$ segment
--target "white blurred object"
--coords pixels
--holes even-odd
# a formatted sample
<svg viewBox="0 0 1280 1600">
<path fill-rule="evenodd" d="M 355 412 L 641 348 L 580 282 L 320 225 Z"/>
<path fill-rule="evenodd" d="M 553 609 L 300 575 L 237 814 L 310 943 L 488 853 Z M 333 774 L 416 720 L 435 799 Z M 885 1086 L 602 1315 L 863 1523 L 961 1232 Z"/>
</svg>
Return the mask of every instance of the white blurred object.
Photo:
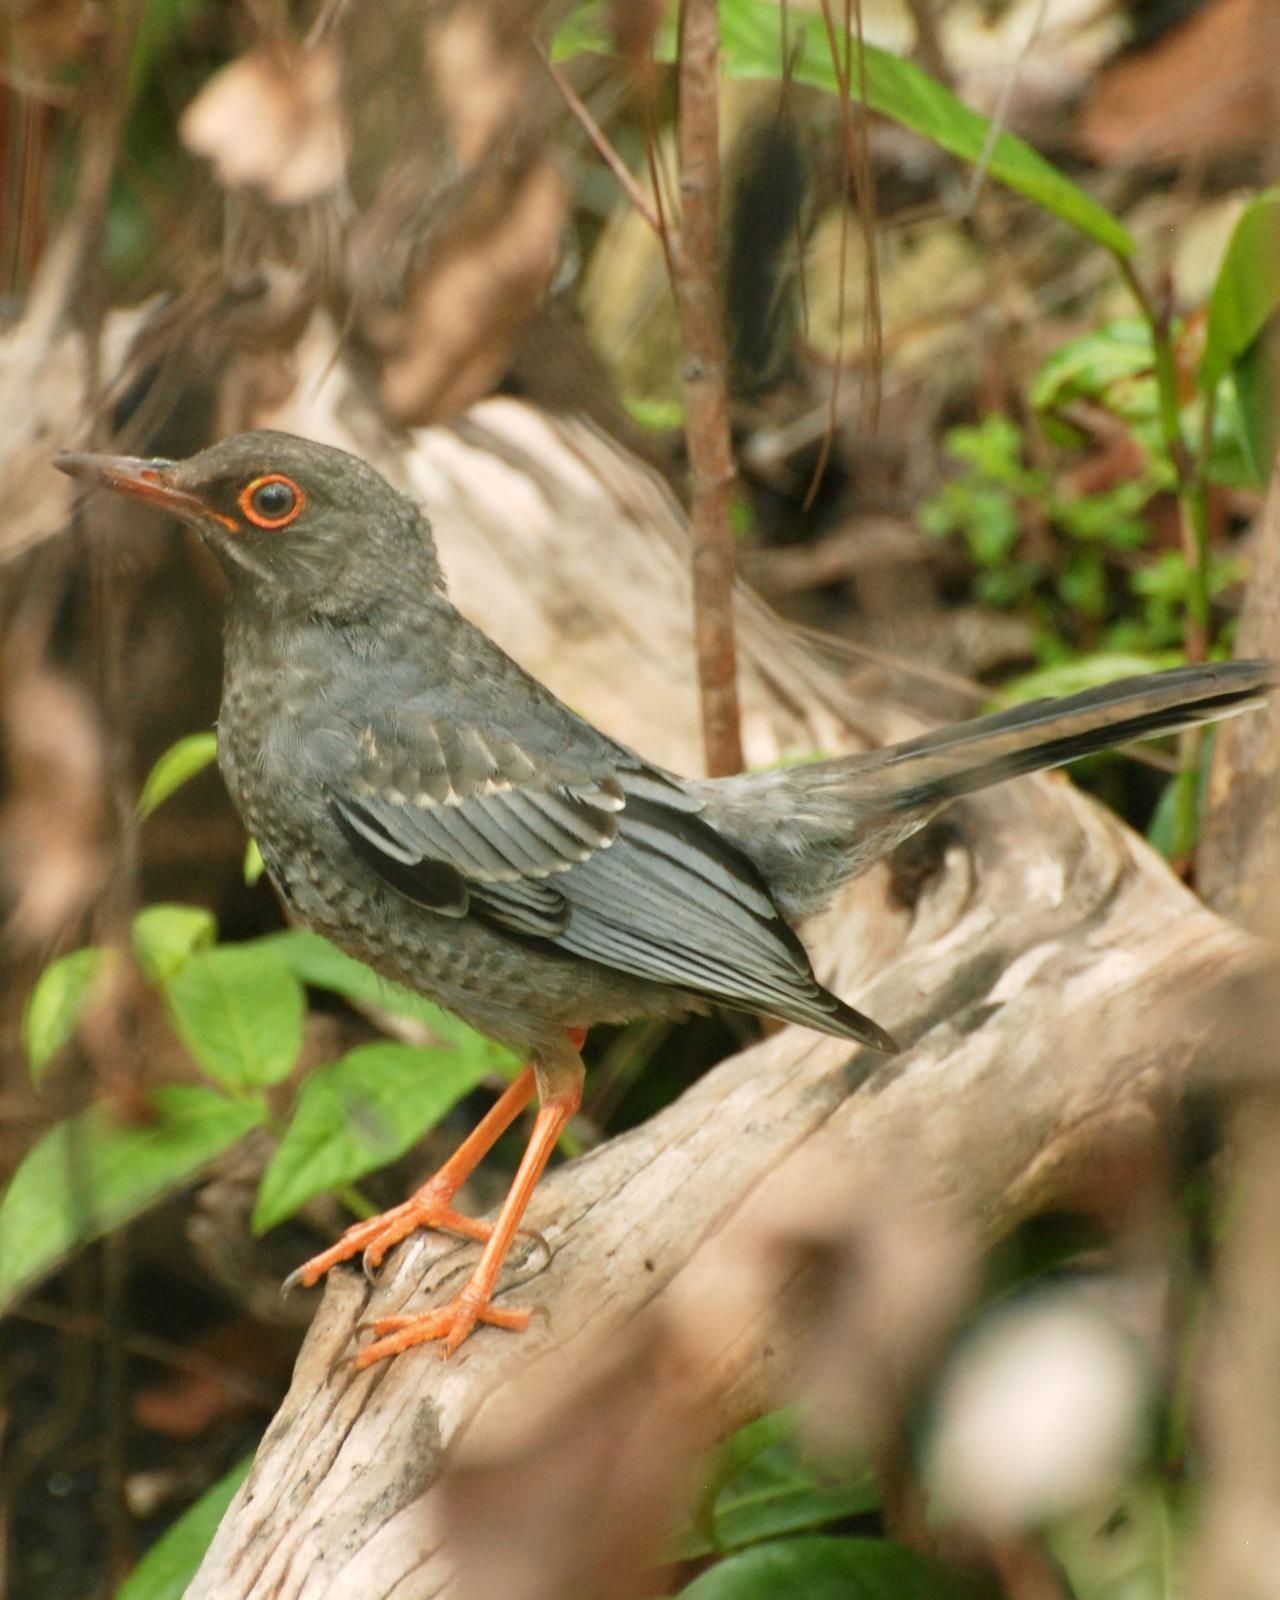
<svg viewBox="0 0 1280 1600">
<path fill-rule="evenodd" d="M 926 1480 L 943 1515 L 996 1537 L 1082 1507 L 1116 1489 L 1142 1450 L 1152 1373 L 1140 1343 L 1074 1290 L 1049 1293 L 989 1319 L 952 1363 L 940 1387 L 937 1419 L 926 1451 Z"/>
</svg>

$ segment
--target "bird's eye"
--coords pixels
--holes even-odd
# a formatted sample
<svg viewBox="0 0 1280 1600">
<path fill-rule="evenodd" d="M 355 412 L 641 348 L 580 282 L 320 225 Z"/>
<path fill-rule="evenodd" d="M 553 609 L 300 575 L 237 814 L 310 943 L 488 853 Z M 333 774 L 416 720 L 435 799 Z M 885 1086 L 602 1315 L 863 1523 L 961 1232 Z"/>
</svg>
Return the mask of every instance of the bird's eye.
<svg viewBox="0 0 1280 1600">
<path fill-rule="evenodd" d="M 271 474 L 257 478 L 246 486 L 239 498 L 240 509 L 250 522 L 263 529 L 278 529 L 289 525 L 299 516 L 305 503 L 305 494 L 294 480 L 282 474 Z"/>
</svg>

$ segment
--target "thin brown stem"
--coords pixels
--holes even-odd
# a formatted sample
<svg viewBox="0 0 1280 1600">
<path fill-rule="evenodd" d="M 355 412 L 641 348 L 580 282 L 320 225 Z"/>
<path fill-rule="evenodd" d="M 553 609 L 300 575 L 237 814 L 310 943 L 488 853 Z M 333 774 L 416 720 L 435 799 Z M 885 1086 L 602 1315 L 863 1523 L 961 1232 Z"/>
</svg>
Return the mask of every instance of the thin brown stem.
<svg viewBox="0 0 1280 1600">
<path fill-rule="evenodd" d="M 822 13 L 838 87 L 841 111 L 843 178 L 846 191 L 852 185 L 857 203 L 864 242 L 867 278 L 864 340 L 870 363 L 871 397 L 869 424 L 873 430 L 878 422 L 883 354 L 879 278 L 875 247 L 875 190 L 865 116 L 860 131 L 855 129 L 852 111 L 852 45 L 853 33 L 850 0 L 846 1 L 841 29 L 837 29 L 830 0 L 822 0 Z M 842 216 L 838 285 L 837 342 L 829 401 L 829 420 L 804 503 L 806 511 L 814 500 L 828 462 L 839 414 L 839 388 L 843 364 L 843 337 L 845 310 L 848 216 L 846 207 Z M 856 7 L 859 93 L 865 113 L 866 83 L 861 4 Z"/>
<path fill-rule="evenodd" d="M 694 632 L 707 772 L 714 777 L 738 771 L 742 765 L 733 608 L 734 552 L 730 517 L 734 480 L 725 376 L 726 363 L 719 278 L 719 190 L 718 111 L 719 20 L 717 0 L 684 0 L 680 18 L 679 109 L 679 159 L 682 206 L 680 304 L 686 407 L 686 434 L 691 472 Z"/>
<path fill-rule="evenodd" d="M 540 42 L 535 39 L 533 43 L 534 50 L 566 106 L 616 179 L 633 206 L 658 236 L 665 237 L 665 230 L 657 212 L 622 159 L 567 78 Z"/>
</svg>

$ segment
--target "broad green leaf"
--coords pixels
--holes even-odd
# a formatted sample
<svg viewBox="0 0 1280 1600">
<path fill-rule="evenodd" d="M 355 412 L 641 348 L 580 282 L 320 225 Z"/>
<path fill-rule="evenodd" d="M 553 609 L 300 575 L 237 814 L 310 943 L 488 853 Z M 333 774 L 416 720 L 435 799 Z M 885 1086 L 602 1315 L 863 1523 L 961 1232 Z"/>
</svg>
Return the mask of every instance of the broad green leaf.
<svg viewBox="0 0 1280 1600">
<path fill-rule="evenodd" d="M 230 1087 L 261 1086 L 280 1082 L 291 1073 L 301 1049 L 305 1001 L 300 983 L 285 964 L 255 942 L 197 951 L 164 987 L 173 1023 L 191 1054 L 211 1076 Z"/>
<path fill-rule="evenodd" d="M 72 952 L 52 962 L 40 975 L 25 1008 L 22 1021 L 22 1038 L 29 1060 L 33 1081 L 39 1083 L 50 1059 L 72 1037 L 100 979 L 108 969 L 113 953 L 105 947 L 90 946 Z"/>
<path fill-rule="evenodd" d="M 162 983 L 174 977 L 196 951 L 211 947 L 216 940 L 217 924 L 212 913 L 202 907 L 161 903 L 144 908 L 135 917 L 133 927 L 133 947 L 139 966 L 146 977 L 153 982 Z"/>
<path fill-rule="evenodd" d="M 254 886 L 265 872 L 265 863 L 256 840 L 251 838 L 247 842 L 242 869 L 244 881 L 250 887 Z"/>
<path fill-rule="evenodd" d="M 1201 389 L 1208 394 L 1247 351 L 1280 306 L 1280 187 L 1261 192 L 1244 210 L 1234 228 L 1210 299 L 1205 348 L 1199 375 Z"/>
<path fill-rule="evenodd" d="M 217 750 L 216 733 L 211 731 L 192 734 L 179 740 L 160 756 L 145 781 L 138 805 L 139 814 L 144 818 L 150 815 L 181 786 L 197 775 L 216 760 Z"/>
<path fill-rule="evenodd" d="M 866 104 L 969 163 L 983 162 L 990 174 L 1122 257 L 1132 257 L 1136 248 L 1131 235 L 1119 220 L 1018 137 L 1002 130 L 987 149 L 992 123 L 915 65 L 878 47 L 866 45 L 864 55 Z M 840 88 L 822 15 L 789 7 L 789 29 L 784 60 L 780 7 L 772 0 L 721 0 L 722 71 L 726 77 L 744 79 L 780 79 L 788 62 L 794 79 L 833 93 Z M 556 54 L 569 54 L 569 49 L 610 48 L 605 30 L 594 20 L 599 12 L 586 6 L 575 12 L 556 43 Z M 670 62 L 676 58 L 676 28 L 670 14 L 659 31 L 655 51 L 657 59 Z M 851 93 L 858 99 L 862 91 L 857 40 L 839 39 L 840 50 L 849 45 Z"/>
<path fill-rule="evenodd" d="M 195 1573 L 229 1504 L 248 1474 L 254 1459 L 252 1454 L 245 1457 L 189 1507 L 148 1550 L 116 1592 L 115 1600 L 181 1600 Z"/>
<path fill-rule="evenodd" d="M 1233 408 L 1219 400 L 1219 416 L 1226 412 L 1244 463 L 1244 483 L 1262 490 L 1267 485 L 1280 443 L 1280 388 L 1276 381 L 1276 339 L 1265 331 L 1237 360 L 1233 374 L 1236 403 Z M 1216 457 L 1212 466 L 1215 481 L 1231 481 Z"/>
<path fill-rule="evenodd" d="M 349 956 L 321 936 L 308 930 L 293 929 L 254 941 L 243 948 L 262 950 L 284 963 L 300 981 L 312 987 L 328 989 L 358 1003 L 375 1006 L 425 1024 L 442 1039 L 462 1049 L 485 1049 L 489 1070 L 510 1074 L 521 1066 L 516 1057 L 502 1047 L 479 1034 L 444 1009 L 403 986 L 387 980 L 365 964 Z"/>
<path fill-rule="evenodd" d="M 486 1042 L 475 1036 L 478 1047 L 471 1050 L 380 1042 L 358 1047 L 334 1063 L 313 1070 L 305 1081 L 288 1128 L 263 1179 L 253 1217 L 253 1229 L 260 1233 L 278 1224 L 314 1195 L 347 1184 L 398 1157 L 485 1077 L 492 1066 Z"/>
<path fill-rule="evenodd" d="M 990 1593 L 906 1548 L 883 1539 L 809 1536 L 772 1541 L 732 1554 L 696 1578 L 681 1593 L 682 1600 L 852 1600 L 976 1600 Z"/>
<path fill-rule="evenodd" d="M 774 1412 L 752 1423 L 728 1439 L 720 1448 L 712 1468 L 712 1499 L 704 1506 L 695 1530 L 679 1544 L 680 1559 L 692 1559 L 719 1550 L 732 1550 L 787 1534 L 810 1529 L 876 1508 L 879 1494 L 872 1474 L 866 1469 L 842 1479 L 822 1478 L 802 1461 L 791 1442 L 792 1420 L 788 1412 Z"/>
<path fill-rule="evenodd" d="M 1136 247 L 1127 229 L 1108 211 L 1017 136 L 1003 130 L 986 153 L 992 123 L 911 62 L 869 44 L 865 48 L 866 104 L 971 164 L 984 160 L 990 174 L 1122 257 L 1132 257 Z M 782 67 L 780 9 L 772 0 L 721 0 L 724 73 L 737 78 L 780 77 Z M 824 26 L 817 15 L 800 27 L 798 11 L 791 9 L 788 46 L 794 50 L 794 78 L 835 93 L 839 85 Z M 862 92 L 856 38 L 851 44 L 851 92 L 856 98 Z"/>
<path fill-rule="evenodd" d="M 213 1090 L 196 1085 L 170 1085 L 157 1088 L 151 1094 L 152 1121 L 121 1123 L 102 1105 L 59 1123 L 35 1145 L 18 1168 L 0 1204 L 0 1305 L 4 1305 L 73 1250 L 137 1215 L 163 1195 L 184 1185 L 266 1116 L 266 1108 L 260 1101 L 232 1101 Z"/>
</svg>

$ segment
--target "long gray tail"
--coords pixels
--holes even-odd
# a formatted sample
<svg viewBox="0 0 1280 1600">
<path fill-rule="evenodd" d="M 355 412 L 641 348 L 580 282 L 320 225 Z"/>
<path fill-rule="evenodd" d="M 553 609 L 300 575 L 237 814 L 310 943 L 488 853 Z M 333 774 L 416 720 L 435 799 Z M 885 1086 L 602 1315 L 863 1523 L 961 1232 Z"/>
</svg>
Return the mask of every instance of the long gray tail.
<svg viewBox="0 0 1280 1600">
<path fill-rule="evenodd" d="M 1086 755 L 1138 739 L 1173 732 L 1233 715 L 1261 704 L 1279 676 L 1276 663 L 1265 659 L 1185 667 L 1117 681 L 1064 698 L 1039 700 L 938 730 L 884 750 L 876 764 L 884 785 L 881 797 L 893 807 L 933 806 L 1012 777 L 1065 764 Z"/>
<path fill-rule="evenodd" d="M 785 916 L 796 922 L 820 908 L 838 888 L 900 844 L 952 800 L 1009 778 L 1060 765 L 1103 749 L 1233 715 L 1260 704 L 1280 676 L 1275 662 L 1255 660 L 1182 668 L 1116 682 L 1064 698 L 1042 700 L 952 726 L 874 752 L 695 785 L 710 821 L 754 860 Z"/>
</svg>

